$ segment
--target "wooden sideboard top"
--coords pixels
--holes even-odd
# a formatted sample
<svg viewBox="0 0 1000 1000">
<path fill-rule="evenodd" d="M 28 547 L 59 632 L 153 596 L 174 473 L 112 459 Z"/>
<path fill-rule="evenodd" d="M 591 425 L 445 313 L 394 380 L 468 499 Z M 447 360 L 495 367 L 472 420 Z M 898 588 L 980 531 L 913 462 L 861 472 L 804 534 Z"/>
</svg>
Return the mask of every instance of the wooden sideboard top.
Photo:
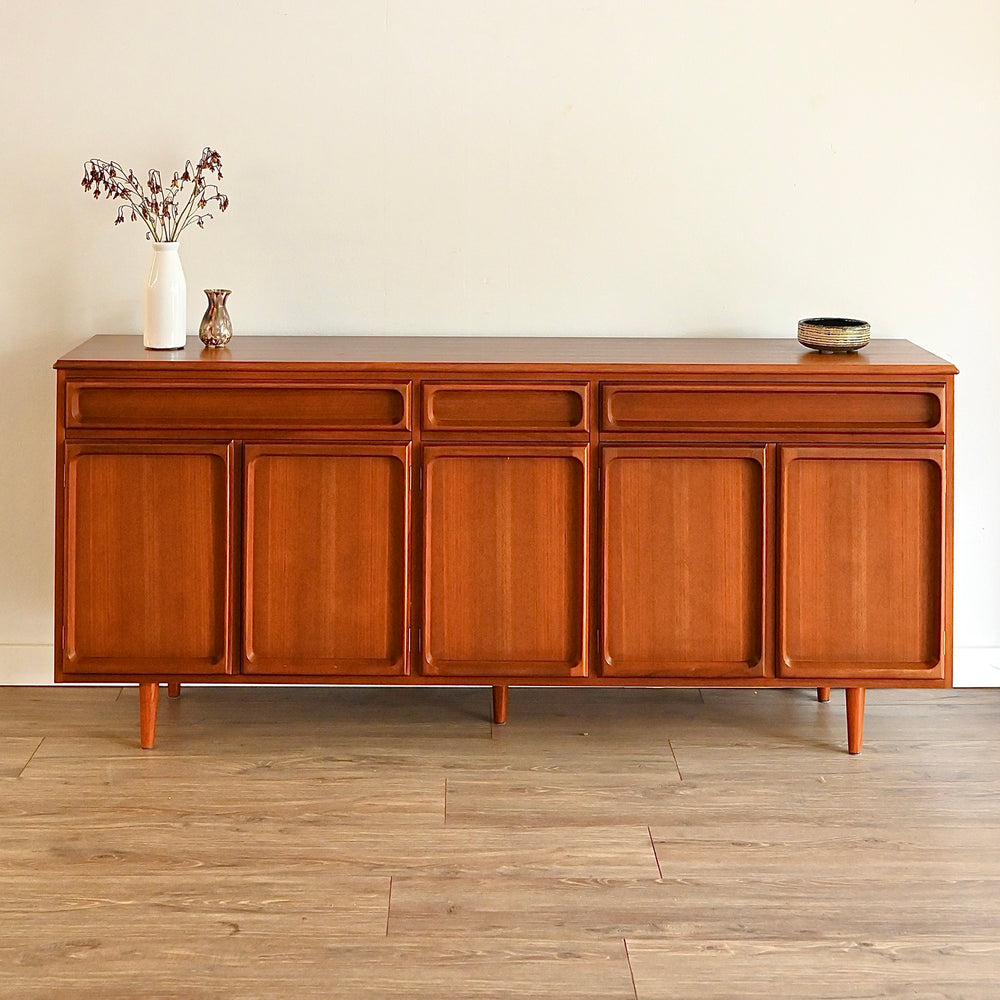
<svg viewBox="0 0 1000 1000">
<path fill-rule="evenodd" d="M 139 335 L 96 335 L 59 359 L 54 367 L 64 369 L 99 367 L 140 371 L 233 372 L 265 366 L 292 370 L 425 368 L 474 371 L 484 367 L 507 366 L 572 372 L 580 368 L 717 374 L 738 373 L 785 375 L 876 377 L 881 374 L 952 375 L 958 370 L 949 362 L 905 340 L 877 339 L 857 354 L 827 355 L 803 348 L 794 338 L 617 338 L 357 336 L 237 336 L 223 349 L 205 349 L 197 337 L 188 337 L 185 349 L 173 351 L 146 351 Z"/>
</svg>

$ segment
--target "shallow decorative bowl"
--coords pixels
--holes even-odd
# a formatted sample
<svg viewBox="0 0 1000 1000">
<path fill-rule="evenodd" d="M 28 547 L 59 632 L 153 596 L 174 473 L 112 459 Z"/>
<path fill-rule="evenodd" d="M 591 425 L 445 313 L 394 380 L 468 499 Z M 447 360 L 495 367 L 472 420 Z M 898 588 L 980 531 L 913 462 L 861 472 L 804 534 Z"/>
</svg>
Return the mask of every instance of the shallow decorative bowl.
<svg viewBox="0 0 1000 1000">
<path fill-rule="evenodd" d="M 801 344 L 824 353 L 847 353 L 856 352 L 870 343 L 870 325 L 865 321 L 854 319 L 821 317 L 800 320 L 798 324 L 798 339 Z"/>
</svg>

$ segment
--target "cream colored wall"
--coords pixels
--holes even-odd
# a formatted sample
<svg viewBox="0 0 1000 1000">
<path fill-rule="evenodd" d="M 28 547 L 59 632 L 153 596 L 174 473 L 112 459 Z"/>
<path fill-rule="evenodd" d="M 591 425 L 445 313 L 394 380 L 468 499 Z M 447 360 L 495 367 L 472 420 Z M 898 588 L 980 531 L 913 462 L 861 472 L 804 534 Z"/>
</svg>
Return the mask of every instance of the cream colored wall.
<svg viewBox="0 0 1000 1000">
<path fill-rule="evenodd" d="M 869 318 L 876 336 L 908 337 L 960 365 L 956 507 L 956 632 L 960 681 L 1000 679 L 1000 461 L 1000 422 L 992 402 L 1000 376 L 997 279 L 1000 266 L 1000 5 L 994 0 L 443 0 L 174 1 L 169 5 L 8 0 L 0 6 L 0 661 L 0 682 L 45 681 L 50 677 L 53 359 L 92 333 L 134 333 L 140 323 L 140 287 L 149 252 L 137 227 L 112 227 L 112 207 L 88 200 L 78 187 L 83 159 L 111 156 L 138 170 L 154 165 L 170 170 L 211 143 L 223 153 L 231 212 L 183 240 L 191 331 L 202 313 L 201 287 L 229 286 L 237 335 L 268 332 L 794 336 L 796 319 L 821 313 Z"/>
</svg>

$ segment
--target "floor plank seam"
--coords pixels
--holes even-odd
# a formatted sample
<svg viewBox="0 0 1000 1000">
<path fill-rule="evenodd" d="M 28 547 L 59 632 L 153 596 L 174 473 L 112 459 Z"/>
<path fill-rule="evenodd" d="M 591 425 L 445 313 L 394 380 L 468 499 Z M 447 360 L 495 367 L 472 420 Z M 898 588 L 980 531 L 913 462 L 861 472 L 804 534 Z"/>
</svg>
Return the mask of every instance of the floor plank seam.
<svg viewBox="0 0 1000 1000">
<path fill-rule="evenodd" d="M 622 938 L 622 941 L 625 952 L 626 960 L 632 984 L 633 992 L 635 1000 L 638 1000 L 638 995 L 633 968 L 632 967 L 626 938 Z"/>
<path fill-rule="evenodd" d="M 448 819 L 447 814 L 448 786 L 448 780 L 447 777 L 444 781 L 444 797 L 443 818 L 443 822 L 446 827 Z"/>
<path fill-rule="evenodd" d="M 40 740 L 38 744 L 32 752 L 28 759 L 18 773 L 17 778 L 20 779 L 24 772 L 31 763 L 40 748 L 44 742 L 46 737 L 43 736 Z"/>
<path fill-rule="evenodd" d="M 679 778 L 682 782 L 684 780 L 672 741 L 668 739 L 668 745 L 670 749 Z"/>
<path fill-rule="evenodd" d="M 393 881 L 393 877 L 389 876 L 389 881 L 387 903 L 387 911 L 385 936 L 389 937 L 389 926 L 391 915 L 391 904 Z"/>
<path fill-rule="evenodd" d="M 649 837 L 651 847 L 656 865 L 659 879 L 663 879 L 662 870 L 659 861 L 654 841 L 652 835 L 650 826 L 647 826 L 647 833 Z"/>
</svg>

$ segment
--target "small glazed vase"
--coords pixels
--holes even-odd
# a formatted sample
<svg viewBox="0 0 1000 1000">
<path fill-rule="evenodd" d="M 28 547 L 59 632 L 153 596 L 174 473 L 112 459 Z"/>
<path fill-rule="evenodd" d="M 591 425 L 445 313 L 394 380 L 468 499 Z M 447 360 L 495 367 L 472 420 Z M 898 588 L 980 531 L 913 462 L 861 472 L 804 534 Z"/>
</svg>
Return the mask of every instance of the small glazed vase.
<svg viewBox="0 0 1000 1000">
<path fill-rule="evenodd" d="M 199 336 L 202 342 L 208 347 L 224 347 L 231 340 L 233 333 L 231 321 L 227 310 L 226 301 L 232 290 L 222 289 L 204 289 L 205 293 L 208 299 L 208 306 L 199 326 Z"/>
<path fill-rule="evenodd" d="M 144 310 L 143 343 L 145 348 L 151 350 L 174 350 L 184 348 L 186 328 L 186 282 L 178 251 L 178 242 L 153 242 L 153 255 L 144 290 Z"/>
</svg>

